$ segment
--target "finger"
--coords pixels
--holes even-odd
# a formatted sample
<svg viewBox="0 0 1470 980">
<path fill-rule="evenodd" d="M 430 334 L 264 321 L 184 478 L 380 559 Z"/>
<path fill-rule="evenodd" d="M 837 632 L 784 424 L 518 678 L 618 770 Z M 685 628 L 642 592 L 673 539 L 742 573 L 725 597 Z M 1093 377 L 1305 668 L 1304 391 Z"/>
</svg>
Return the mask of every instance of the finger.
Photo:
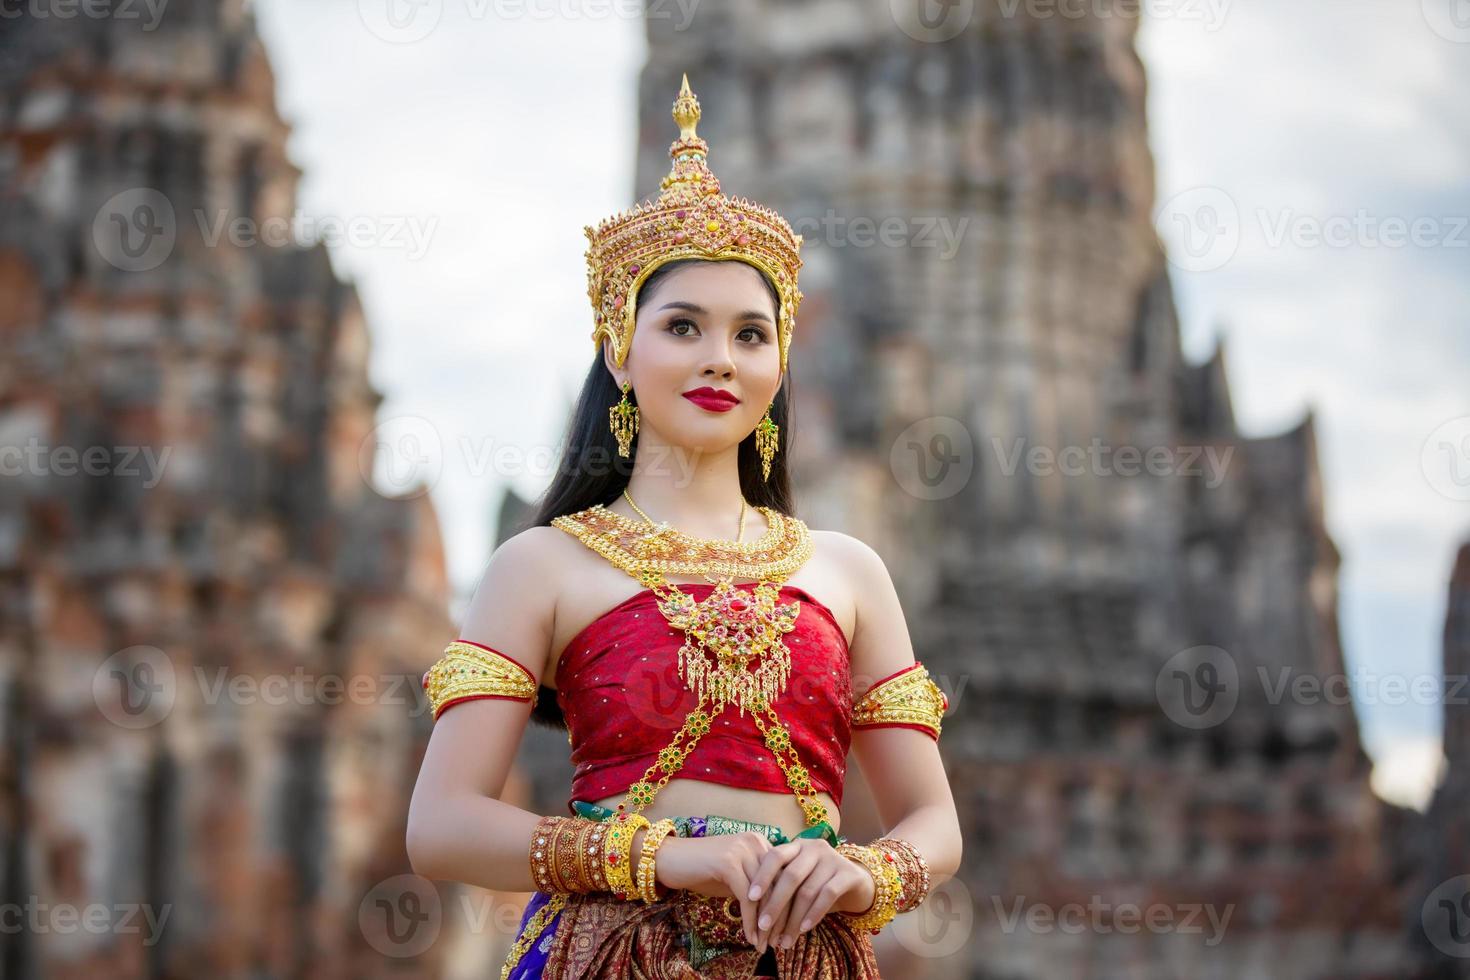
<svg viewBox="0 0 1470 980">
<path fill-rule="evenodd" d="M 793 841 L 788 843 L 771 847 L 761 858 L 760 868 L 753 880 L 748 897 L 755 901 L 761 898 L 769 891 L 771 885 L 786 863 L 798 854 L 800 850 Z"/>
<path fill-rule="evenodd" d="M 779 935 L 784 927 L 792 896 L 817 864 L 815 856 L 810 851 L 804 851 L 787 864 L 767 895 L 762 901 L 760 919 L 771 922 L 765 932 L 765 938 L 768 943 L 771 937 Z"/>
<path fill-rule="evenodd" d="M 788 916 L 787 934 L 794 939 L 800 934 L 809 931 L 826 913 L 834 901 L 838 890 L 838 876 L 835 870 L 822 869 L 810 875 L 796 893 L 791 904 L 791 910 Z"/>
<path fill-rule="evenodd" d="M 772 923 L 768 940 L 771 945 L 782 945 L 788 928 L 792 900 L 809 873 L 794 860 L 787 868 L 773 889 L 773 898 L 777 895 L 776 889 L 780 889 L 785 899 L 772 915 Z"/>
<path fill-rule="evenodd" d="M 799 855 L 800 850 L 793 842 L 773 847 L 762 856 L 760 866 L 753 879 L 749 893 L 757 896 L 758 903 L 756 907 L 756 940 L 754 944 L 760 951 L 764 951 L 766 939 L 770 932 L 771 916 L 763 915 L 771 889 L 787 862 Z"/>
<path fill-rule="evenodd" d="M 751 890 L 760 896 L 757 908 L 757 946 L 763 953 L 774 924 L 774 913 L 779 907 L 772 904 L 771 899 L 775 885 L 788 863 L 800 855 L 801 849 L 795 841 L 772 848 L 762 859 L 762 864 Z"/>
<path fill-rule="evenodd" d="M 749 898 L 750 883 L 760 869 L 761 857 L 753 851 L 746 853 L 742 861 L 743 877 L 735 891 L 740 904 L 743 927 L 747 941 L 753 946 L 758 940 L 757 917 L 759 903 Z"/>
<path fill-rule="evenodd" d="M 758 873 L 763 859 L 773 846 L 767 838 L 753 831 L 741 833 L 739 842 L 744 845 L 739 851 L 740 880 L 737 887 L 732 889 L 734 895 L 740 903 L 742 923 L 748 941 L 754 946 L 758 939 L 758 929 L 757 925 L 758 903 L 749 898 L 751 883 Z"/>
</svg>

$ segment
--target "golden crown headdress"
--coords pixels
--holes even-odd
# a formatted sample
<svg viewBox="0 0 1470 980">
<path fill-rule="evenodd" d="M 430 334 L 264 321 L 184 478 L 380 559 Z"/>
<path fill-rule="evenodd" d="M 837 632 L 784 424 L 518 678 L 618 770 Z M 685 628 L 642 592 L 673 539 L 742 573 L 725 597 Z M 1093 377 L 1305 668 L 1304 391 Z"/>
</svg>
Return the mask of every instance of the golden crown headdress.
<svg viewBox="0 0 1470 980">
<path fill-rule="evenodd" d="M 671 145 L 672 170 L 662 179 L 660 196 L 584 229 L 590 243 L 587 253 L 588 293 L 595 312 L 594 345 L 599 347 L 604 336 L 610 340 L 615 363 L 622 367 L 631 343 L 635 322 L 637 292 L 646 278 L 662 265 L 679 259 L 738 260 L 754 266 L 768 277 L 780 297 L 777 327 L 781 371 L 785 372 L 795 317 L 802 295 L 797 285 L 802 235 L 795 234 L 789 223 L 772 209 L 740 197 L 725 197 L 707 163 L 708 144 L 694 132 L 701 113 L 698 101 L 685 74 L 672 113 L 681 133 Z"/>
</svg>

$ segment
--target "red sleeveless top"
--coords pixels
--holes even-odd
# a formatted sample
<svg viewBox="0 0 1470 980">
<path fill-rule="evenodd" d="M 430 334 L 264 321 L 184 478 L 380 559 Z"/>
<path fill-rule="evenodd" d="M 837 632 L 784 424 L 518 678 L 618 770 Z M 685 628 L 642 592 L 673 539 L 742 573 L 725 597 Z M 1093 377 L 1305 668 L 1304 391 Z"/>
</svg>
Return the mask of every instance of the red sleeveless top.
<svg viewBox="0 0 1470 980">
<path fill-rule="evenodd" d="M 678 675 L 678 653 L 685 635 L 669 625 L 657 607 L 657 594 L 646 588 L 599 616 L 568 643 L 556 667 L 557 700 L 568 725 L 575 768 L 567 810 L 573 800 L 593 801 L 624 793 L 639 778 L 678 731 L 697 701 Z M 793 631 L 782 635 L 793 663 L 786 688 L 771 705 L 790 730 L 797 756 L 807 768 L 814 790 L 828 792 L 840 808 L 851 729 L 852 704 L 847 640 L 830 609 L 799 586 L 781 585 L 781 603 L 801 602 Z M 727 785 L 794 795 L 749 712 L 728 704 L 713 718 L 710 731 L 701 737 L 674 777 L 700 779 Z M 677 588 L 701 601 L 716 587 L 709 583 L 678 583 Z M 756 582 L 735 584 L 742 591 L 754 592 Z"/>
</svg>

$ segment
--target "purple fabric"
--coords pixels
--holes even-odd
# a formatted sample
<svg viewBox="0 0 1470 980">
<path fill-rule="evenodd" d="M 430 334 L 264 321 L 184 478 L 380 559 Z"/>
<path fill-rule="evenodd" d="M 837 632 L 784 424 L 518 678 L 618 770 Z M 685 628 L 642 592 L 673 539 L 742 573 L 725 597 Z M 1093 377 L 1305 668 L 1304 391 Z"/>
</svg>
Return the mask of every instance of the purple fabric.
<svg viewBox="0 0 1470 980">
<path fill-rule="evenodd" d="M 519 960 L 509 975 L 509 980 L 528 980 L 541 977 L 545 966 L 556 929 L 561 917 L 559 912 L 551 920 L 533 945 Z M 523 934 L 527 923 L 532 916 L 549 901 L 551 895 L 536 890 L 529 901 L 517 932 L 517 936 Z"/>
</svg>

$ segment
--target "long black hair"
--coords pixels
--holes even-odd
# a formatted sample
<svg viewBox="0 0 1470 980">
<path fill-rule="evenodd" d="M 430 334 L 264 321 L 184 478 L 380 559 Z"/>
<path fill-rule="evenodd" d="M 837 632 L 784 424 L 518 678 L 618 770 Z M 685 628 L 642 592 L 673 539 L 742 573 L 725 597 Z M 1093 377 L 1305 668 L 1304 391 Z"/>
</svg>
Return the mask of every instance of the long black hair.
<svg viewBox="0 0 1470 980">
<path fill-rule="evenodd" d="M 552 480 L 520 527 L 549 526 L 554 518 L 579 511 L 598 504 L 609 504 L 619 497 L 629 481 L 639 439 L 635 433 L 628 458 L 621 457 L 609 423 L 609 409 L 621 400 L 623 394 L 605 364 L 600 347 L 587 373 L 567 427 L 562 454 Z M 751 505 L 769 507 L 784 515 L 795 516 L 787 462 L 791 440 L 791 371 L 787 369 L 769 410 L 779 429 L 777 449 L 771 463 L 769 478 L 763 480 L 754 431 L 738 444 L 737 467 L 742 495 Z M 552 690 L 542 685 L 530 720 L 552 728 L 566 729 L 567 725 Z M 640 285 L 640 303 L 649 300 L 661 282 L 676 269 L 705 260 L 682 258 L 659 267 Z M 780 300 L 775 288 L 763 273 L 761 279 L 779 312 Z M 630 388 L 629 398 L 636 406 L 636 395 Z"/>
</svg>

